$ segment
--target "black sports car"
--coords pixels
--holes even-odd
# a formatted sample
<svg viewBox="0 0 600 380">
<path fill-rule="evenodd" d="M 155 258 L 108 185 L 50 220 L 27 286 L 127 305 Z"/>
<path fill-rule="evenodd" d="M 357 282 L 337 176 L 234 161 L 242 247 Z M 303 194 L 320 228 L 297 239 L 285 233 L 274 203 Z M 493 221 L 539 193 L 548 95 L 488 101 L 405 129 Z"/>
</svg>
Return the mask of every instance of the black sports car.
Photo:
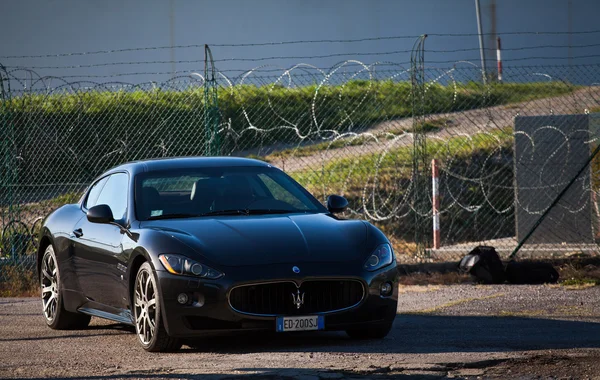
<svg viewBox="0 0 600 380">
<path fill-rule="evenodd" d="M 311 330 L 345 330 L 352 338 L 382 338 L 389 332 L 396 314 L 397 300 L 397 276 L 396 263 L 390 242 L 377 228 L 365 221 L 339 219 L 334 215 L 347 208 L 347 201 L 341 196 L 331 195 L 326 208 L 300 185 L 280 170 L 262 161 L 238 158 L 176 158 L 127 163 L 106 172 L 92 183 L 78 204 L 65 205 L 47 217 L 41 232 L 38 265 L 42 290 L 43 312 L 47 324 L 54 329 L 84 328 L 94 316 L 134 325 L 141 345 L 148 351 L 167 351 L 181 348 L 182 340 L 198 337 L 207 332 L 242 330 L 268 330 L 280 332 Z"/>
</svg>

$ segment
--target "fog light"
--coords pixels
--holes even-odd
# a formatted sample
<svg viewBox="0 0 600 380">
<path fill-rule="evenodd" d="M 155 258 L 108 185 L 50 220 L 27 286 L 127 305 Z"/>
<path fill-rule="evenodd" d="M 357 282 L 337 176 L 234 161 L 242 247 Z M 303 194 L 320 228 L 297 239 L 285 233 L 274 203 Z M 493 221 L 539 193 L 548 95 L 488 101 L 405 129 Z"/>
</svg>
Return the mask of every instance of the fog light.
<svg viewBox="0 0 600 380">
<path fill-rule="evenodd" d="M 392 284 L 389 282 L 384 282 L 386 283 L 382 283 L 380 287 L 380 292 L 382 296 L 388 296 L 392 294 L 393 290 Z"/>
<path fill-rule="evenodd" d="M 192 304 L 193 306 L 200 307 L 204 306 L 205 302 L 205 298 L 203 294 L 201 293 L 194 293 L 193 295 Z"/>
<path fill-rule="evenodd" d="M 187 294 L 186 293 L 182 293 L 178 295 L 177 300 L 179 303 L 183 305 L 188 303 L 189 298 Z"/>
</svg>

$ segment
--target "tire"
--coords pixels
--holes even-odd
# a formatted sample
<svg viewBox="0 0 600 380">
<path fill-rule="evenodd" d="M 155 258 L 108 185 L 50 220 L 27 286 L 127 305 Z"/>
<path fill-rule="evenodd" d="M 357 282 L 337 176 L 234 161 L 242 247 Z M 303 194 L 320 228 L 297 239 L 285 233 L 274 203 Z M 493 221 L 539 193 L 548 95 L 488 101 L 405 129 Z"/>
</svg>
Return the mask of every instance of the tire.
<svg viewBox="0 0 600 380">
<path fill-rule="evenodd" d="M 60 279 L 60 274 L 55 253 L 52 245 L 49 245 L 44 252 L 40 269 L 40 279 L 42 303 L 42 312 L 47 325 L 52 329 L 61 330 L 82 329 L 88 326 L 91 319 L 90 315 L 70 312 L 64 309 L 63 297 Z"/>
<path fill-rule="evenodd" d="M 144 350 L 151 352 L 170 352 L 178 350 L 182 345 L 181 340 L 169 336 L 165 329 L 162 314 L 160 299 L 160 294 L 157 287 L 157 280 L 154 271 L 149 263 L 145 262 L 139 269 L 136 275 L 133 292 L 133 301 L 134 319 L 137 337 Z"/>
<path fill-rule="evenodd" d="M 348 336 L 353 339 L 382 339 L 386 337 L 392 328 L 393 322 L 389 322 L 384 324 L 368 325 L 362 326 L 357 328 L 345 330 Z"/>
</svg>

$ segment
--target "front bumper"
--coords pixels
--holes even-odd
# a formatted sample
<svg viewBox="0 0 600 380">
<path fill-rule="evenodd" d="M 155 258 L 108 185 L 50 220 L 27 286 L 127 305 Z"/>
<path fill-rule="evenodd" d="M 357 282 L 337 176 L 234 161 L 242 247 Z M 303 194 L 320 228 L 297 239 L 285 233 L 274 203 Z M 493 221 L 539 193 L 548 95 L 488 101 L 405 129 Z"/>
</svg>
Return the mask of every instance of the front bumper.
<svg viewBox="0 0 600 380">
<path fill-rule="evenodd" d="M 312 274 L 308 277 L 296 273 L 286 277 L 276 275 L 292 271 L 290 265 L 275 265 L 270 268 L 260 267 L 261 273 L 273 273 L 273 277 L 259 276 L 250 277 L 248 268 L 230 268 L 222 278 L 217 280 L 204 280 L 188 277 L 173 275 L 165 271 L 156 271 L 161 299 L 161 314 L 168 334 L 173 337 L 186 338 L 203 335 L 209 332 L 225 332 L 240 330 L 275 330 L 276 316 L 258 316 L 241 313 L 232 309 L 228 301 L 229 290 L 238 285 L 277 281 L 292 281 L 300 283 L 306 280 L 335 279 L 350 279 L 362 281 L 365 291 L 365 297 L 356 307 L 342 311 L 330 313 L 322 313 L 325 317 L 325 330 L 344 330 L 364 324 L 380 324 L 390 323 L 396 316 L 398 289 L 397 283 L 398 275 L 395 264 L 374 272 L 344 270 L 336 263 L 337 273 L 347 273 L 347 275 L 327 275 L 327 269 L 331 274 L 331 267 L 323 264 L 303 264 L 303 272 Z M 380 285 L 385 282 L 391 282 L 393 286 L 393 293 L 386 297 L 380 296 Z M 186 293 L 194 303 L 182 306 L 177 300 L 177 296 L 182 293 Z"/>
</svg>

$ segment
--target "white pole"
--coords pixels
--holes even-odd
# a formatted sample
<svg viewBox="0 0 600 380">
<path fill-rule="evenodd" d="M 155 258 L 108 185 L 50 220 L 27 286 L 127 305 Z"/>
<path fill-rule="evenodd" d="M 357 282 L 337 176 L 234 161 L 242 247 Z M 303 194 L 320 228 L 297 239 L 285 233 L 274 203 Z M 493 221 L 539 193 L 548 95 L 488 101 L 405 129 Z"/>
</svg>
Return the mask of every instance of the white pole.
<svg viewBox="0 0 600 380">
<path fill-rule="evenodd" d="M 501 40 L 499 36 L 497 39 L 497 61 L 498 77 L 498 81 L 501 82 L 502 80 L 502 68 L 501 49 Z"/>
<path fill-rule="evenodd" d="M 440 229 L 439 206 L 439 181 L 438 177 L 439 173 L 437 160 L 433 159 L 431 164 L 432 170 L 432 189 L 433 221 L 433 249 L 440 249 Z"/>
<path fill-rule="evenodd" d="M 487 83 L 486 72 L 486 66 L 484 48 L 482 29 L 479 0 L 475 0 L 476 13 L 479 39 L 480 50 L 481 66 L 483 83 L 484 85 Z"/>
</svg>

